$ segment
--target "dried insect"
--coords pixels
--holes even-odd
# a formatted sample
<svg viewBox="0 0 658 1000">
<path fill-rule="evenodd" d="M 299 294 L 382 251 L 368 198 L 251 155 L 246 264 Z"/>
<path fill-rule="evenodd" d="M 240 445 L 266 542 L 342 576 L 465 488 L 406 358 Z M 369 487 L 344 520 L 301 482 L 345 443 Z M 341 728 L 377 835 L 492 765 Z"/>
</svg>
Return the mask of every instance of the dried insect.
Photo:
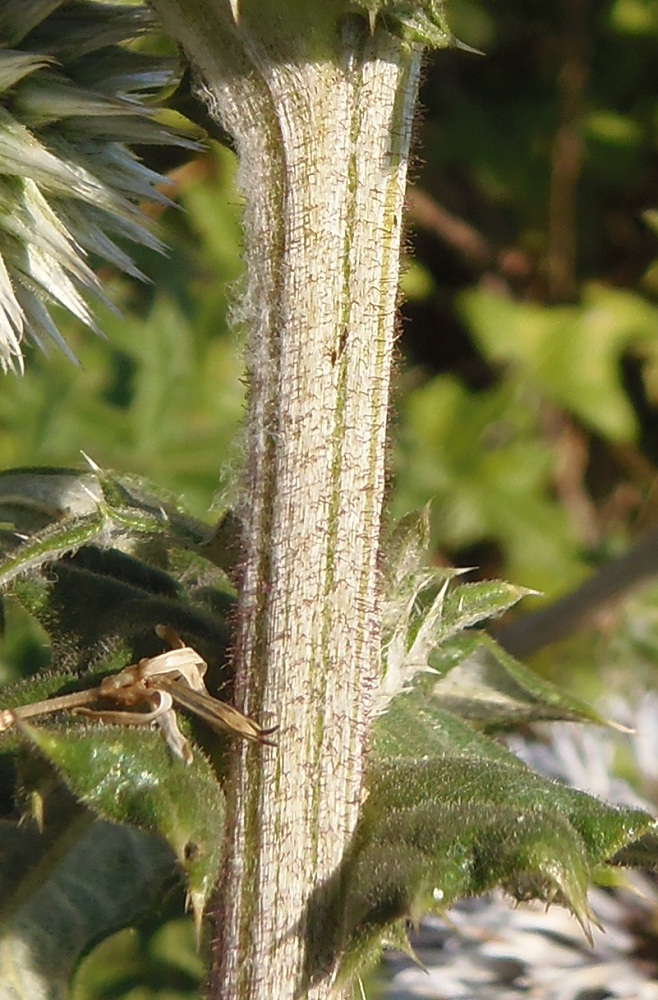
<svg viewBox="0 0 658 1000">
<path fill-rule="evenodd" d="M 276 745 L 269 738 L 278 727 L 265 729 L 234 707 L 213 697 L 206 687 L 203 679 L 208 665 L 192 647 L 185 646 L 176 632 L 167 626 L 157 626 L 156 632 L 171 645 L 173 649 L 153 657 L 146 657 L 116 673 L 106 676 L 97 687 L 10 709 L 0 710 L 0 732 L 10 728 L 16 721 L 44 714 L 66 710 L 111 723 L 126 725 L 157 725 L 173 753 L 186 763 L 192 761 L 192 752 L 188 741 L 179 730 L 174 705 L 194 714 L 216 731 L 232 733 L 251 741 L 270 746 Z M 88 706 L 109 701 L 118 707 L 110 709 L 93 709 Z"/>
</svg>

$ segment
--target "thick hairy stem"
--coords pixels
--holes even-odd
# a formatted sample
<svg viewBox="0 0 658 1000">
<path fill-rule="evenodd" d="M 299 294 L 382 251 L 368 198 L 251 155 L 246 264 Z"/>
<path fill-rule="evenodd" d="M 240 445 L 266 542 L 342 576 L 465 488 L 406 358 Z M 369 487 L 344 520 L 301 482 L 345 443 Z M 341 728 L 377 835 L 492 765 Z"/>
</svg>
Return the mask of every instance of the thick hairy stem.
<svg viewBox="0 0 658 1000">
<path fill-rule="evenodd" d="M 157 3 L 196 64 L 209 106 L 236 138 L 245 198 L 245 250 L 249 282 L 243 316 L 248 328 L 249 402 L 242 515 L 245 551 L 237 645 L 238 705 L 265 725 L 279 724 L 278 748 L 241 748 L 234 779 L 232 835 L 217 930 L 219 937 L 211 994 L 224 1000 L 279 1000 L 326 996 L 335 977 L 337 954 L 326 943 L 336 928 L 317 929 L 323 886 L 337 869 L 354 830 L 359 809 L 371 687 L 380 667 L 377 555 L 385 474 L 385 442 L 399 262 L 401 216 L 411 124 L 421 53 L 357 17 L 335 18 L 281 44 L 277 23 L 271 33 L 251 31 L 245 17 L 237 24 L 217 12 L 217 23 L 187 34 L 188 3 L 179 19 L 168 0 Z M 211 43 L 214 30 L 223 33 L 222 59 Z"/>
</svg>

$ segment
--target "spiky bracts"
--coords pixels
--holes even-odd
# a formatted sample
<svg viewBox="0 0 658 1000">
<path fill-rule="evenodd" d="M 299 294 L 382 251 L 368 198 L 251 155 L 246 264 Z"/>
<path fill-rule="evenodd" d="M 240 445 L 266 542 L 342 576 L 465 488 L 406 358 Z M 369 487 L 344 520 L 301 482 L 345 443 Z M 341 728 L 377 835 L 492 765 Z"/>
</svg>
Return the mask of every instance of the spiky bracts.
<svg viewBox="0 0 658 1000">
<path fill-rule="evenodd" d="M 470 47 L 459 42 L 452 33 L 447 22 L 445 12 L 445 0 L 342 0 L 343 13 L 356 12 L 366 15 L 372 33 L 380 22 L 393 33 L 411 42 L 434 48 L 456 47 L 474 51 Z M 239 24 L 245 0 L 227 0 L 235 23 Z"/>
<path fill-rule="evenodd" d="M 154 27 L 152 16 L 145 8 L 114 5 L 82 0 L 3 0 L 0 16 L 0 367 L 23 371 L 22 342 L 26 336 L 42 347 L 51 341 L 70 354 L 48 310 L 58 303 L 93 329 L 95 325 L 85 296 L 105 300 L 88 255 L 93 255 L 130 274 L 142 276 L 127 253 L 114 241 L 116 237 L 158 249 L 161 245 L 147 227 L 137 203 L 145 199 L 166 200 L 155 190 L 162 177 L 139 162 L 127 146 L 133 141 L 141 144 L 183 141 L 157 122 L 152 111 L 142 102 L 160 90 L 174 74 L 175 60 L 145 55 L 122 45 Z"/>
</svg>

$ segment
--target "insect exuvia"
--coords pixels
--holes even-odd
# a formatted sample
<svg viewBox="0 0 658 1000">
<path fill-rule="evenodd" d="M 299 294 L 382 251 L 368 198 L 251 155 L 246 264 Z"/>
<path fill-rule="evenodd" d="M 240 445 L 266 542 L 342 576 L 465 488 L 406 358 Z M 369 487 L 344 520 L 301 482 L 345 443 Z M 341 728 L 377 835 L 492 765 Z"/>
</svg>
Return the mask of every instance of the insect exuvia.
<svg viewBox="0 0 658 1000">
<path fill-rule="evenodd" d="M 173 649 L 153 657 L 146 657 L 116 673 L 106 676 L 97 687 L 9 709 L 0 710 L 0 732 L 7 730 L 19 720 L 60 711 L 69 711 L 116 724 L 139 726 L 156 724 L 160 728 L 170 750 L 187 764 L 192 761 L 192 752 L 188 741 L 179 730 L 174 705 L 194 714 L 216 731 L 232 733 L 250 741 L 270 746 L 276 745 L 269 737 L 276 731 L 277 726 L 265 729 L 234 707 L 213 697 L 206 687 L 203 679 L 208 665 L 193 648 L 185 645 L 175 631 L 167 626 L 157 626 L 156 632 L 171 645 Z M 91 709 L 90 705 L 107 701 L 115 703 L 116 709 Z"/>
</svg>

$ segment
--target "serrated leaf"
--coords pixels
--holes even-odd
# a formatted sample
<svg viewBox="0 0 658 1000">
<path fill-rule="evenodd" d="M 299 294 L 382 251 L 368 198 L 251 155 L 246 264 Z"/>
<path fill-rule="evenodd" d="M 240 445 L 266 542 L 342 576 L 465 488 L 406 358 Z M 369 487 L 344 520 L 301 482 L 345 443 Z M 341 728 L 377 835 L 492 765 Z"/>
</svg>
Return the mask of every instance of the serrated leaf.
<svg viewBox="0 0 658 1000">
<path fill-rule="evenodd" d="M 368 794 L 350 853 L 331 884 L 322 888 L 312 902 L 309 936 L 316 968 L 327 968 L 336 956 L 343 954 L 343 976 L 351 975 L 376 959 L 383 942 L 400 936 L 407 920 L 417 921 L 427 912 L 443 913 L 455 899 L 479 894 L 499 884 L 517 899 L 537 898 L 569 907 L 587 930 L 589 916 L 586 895 L 593 867 L 611 860 L 626 845 L 634 842 L 655 825 L 651 817 L 639 810 L 615 809 L 579 792 L 539 777 L 501 748 L 457 722 L 453 726 L 448 722 L 430 752 L 431 730 L 425 728 L 424 754 L 418 757 L 411 749 L 406 756 L 381 758 L 377 743 L 367 776 Z M 376 724 L 381 731 L 387 717 Z"/>
<path fill-rule="evenodd" d="M 461 585 L 450 590 L 451 580 L 465 570 L 445 568 L 429 569 L 422 566 L 424 553 L 421 546 L 427 540 L 429 511 L 428 507 L 402 520 L 387 542 L 384 574 L 385 588 L 383 619 L 385 673 L 374 697 L 374 713 L 380 714 L 393 697 L 410 687 L 419 675 L 436 672 L 432 654 L 453 636 L 484 620 L 496 617 L 533 591 L 498 581 Z M 424 601 L 421 595 L 432 585 L 439 588 L 433 599 Z"/>
<path fill-rule="evenodd" d="M 445 15 L 445 6 L 442 0 L 353 0 L 355 6 L 366 12 L 372 32 L 380 21 L 390 30 L 411 42 L 426 45 L 434 48 L 461 47 L 450 30 Z"/>
<path fill-rule="evenodd" d="M 446 570 L 446 579 L 428 608 L 416 611 L 416 621 L 408 631 L 414 638 L 406 654 L 403 668 L 410 679 L 417 672 L 426 672 L 428 668 L 435 669 L 432 663 L 432 653 L 452 637 L 462 632 L 475 624 L 502 613 L 532 591 L 500 582 L 487 582 L 461 586 L 449 591 L 450 576 Z"/>
<path fill-rule="evenodd" d="M 440 675 L 439 679 L 423 685 L 422 697 L 432 704 L 487 729 L 505 728 L 535 721 L 556 720 L 593 722 L 604 725 L 606 720 L 584 702 L 562 691 L 549 681 L 536 675 L 504 650 L 489 636 L 482 632 L 472 632 L 455 636 L 437 650 L 430 661 Z"/>
<path fill-rule="evenodd" d="M 383 678 L 374 695 L 374 711 L 376 715 L 384 711 L 390 700 L 409 687 L 416 676 L 430 670 L 429 656 L 435 645 L 444 600 L 450 577 L 449 572 L 429 608 L 419 608 L 419 594 L 430 583 L 425 572 L 421 571 L 409 578 L 407 588 L 387 598 L 384 605 L 384 656 L 385 670 Z M 431 579 L 437 574 L 431 573 Z"/>
<path fill-rule="evenodd" d="M 188 564 L 190 592 L 189 597 L 170 575 L 116 550 L 102 550 L 88 545 L 71 557 L 57 562 L 44 576 L 20 578 L 12 584 L 11 593 L 49 633 L 54 664 L 85 671 L 103 665 L 108 671 L 162 651 L 162 643 L 155 634 L 155 626 L 163 623 L 184 634 L 188 642 L 197 648 L 211 668 L 213 685 L 217 688 L 230 679 L 226 666 L 230 634 L 227 622 L 233 600 L 218 588 L 211 568 L 196 582 Z"/>
<path fill-rule="evenodd" d="M 179 509 L 169 498 L 161 500 L 138 477 L 116 477 L 94 466 L 93 476 L 62 469 L 61 477 L 49 469 L 10 470 L 0 478 L 0 519 L 15 526 L 15 536 L 4 535 L 4 552 L 0 560 L 0 587 L 5 587 L 20 577 L 77 550 L 90 541 L 104 548 L 116 544 L 139 551 L 141 545 L 155 541 L 163 554 L 170 548 L 197 554 L 201 558 L 211 539 L 213 529 Z M 232 590 L 225 576 L 221 589 L 225 592 Z M 213 575 L 209 565 L 207 576 Z"/>
<path fill-rule="evenodd" d="M 381 14 L 385 22 L 391 21 L 397 30 L 405 39 L 435 48 L 448 48 L 456 45 L 456 40 L 447 23 L 445 15 L 445 7 L 442 0 L 389 0 Z"/>
<path fill-rule="evenodd" d="M 121 529 L 130 531 L 136 534 L 147 534 L 152 533 L 166 536 L 181 546 L 194 546 L 206 543 L 210 535 L 210 527 L 184 511 L 170 498 L 160 498 L 154 489 L 142 479 L 136 476 L 119 476 L 106 472 L 88 458 L 102 493 L 101 507 L 105 509 L 109 521 Z"/>
<path fill-rule="evenodd" d="M 48 526 L 30 537 L 4 555 L 0 562 L 0 587 L 4 588 L 18 577 L 28 572 L 36 570 L 68 553 L 73 552 L 84 544 L 97 538 L 102 531 L 103 519 L 100 512 L 80 517 L 72 517 Z"/>
<path fill-rule="evenodd" d="M 189 896 L 199 919 L 217 875 L 220 861 L 224 819 L 224 798 L 211 766 L 198 750 L 188 767 L 169 753 L 159 733 L 140 727 L 138 731 L 123 727 L 94 725 L 89 727 L 82 725 L 39 727 L 20 722 L 20 731 L 51 763 L 73 795 L 102 819 L 133 826 L 162 837 L 172 849 L 185 876 Z"/>
<path fill-rule="evenodd" d="M 495 618 L 511 608 L 526 596 L 536 595 L 535 591 L 500 581 L 483 581 L 470 584 L 463 584 L 449 591 L 446 595 L 442 612 L 440 630 L 437 637 L 438 643 L 443 643 L 452 636 L 481 622 Z"/>
<path fill-rule="evenodd" d="M 30 534 L 52 522 L 68 523 L 69 519 L 89 517 L 95 514 L 104 516 L 103 531 L 120 536 L 130 530 L 135 534 L 162 533 L 166 528 L 168 540 L 181 545 L 205 545 L 209 540 L 213 531 L 208 525 L 187 513 L 173 496 L 155 487 L 142 477 L 131 474 L 117 475 L 102 469 L 88 458 L 91 471 L 51 467 L 19 468 L 0 471 L 0 519 L 12 522 L 19 532 Z"/>
<path fill-rule="evenodd" d="M 422 760 L 401 758 L 393 762 L 374 759 L 369 783 L 375 794 L 371 807 L 374 827 L 384 833 L 386 826 L 386 810 L 416 810 L 419 803 L 428 803 L 440 808 L 444 806 L 489 810 L 490 816 L 494 817 L 498 808 L 504 816 L 510 809 L 520 827 L 525 823 L 527 816 L 545 810 L 547 821 L 556 816 L 571 823 L 587 851 L 586 865 L 596 865 L 612 859 L 624 844 L 635 841 L 655 825 L 654 819 L 642 810 L 613 807 L 575 789 L 555 783 L 533 772 L 511 754 L 500 755 L 497 746 L 491 755 L 467 756 L 459 752 L 442 753 Z M 459 831 L 455 828 L 450 835 L 459 838 Z"/>
</svg>

